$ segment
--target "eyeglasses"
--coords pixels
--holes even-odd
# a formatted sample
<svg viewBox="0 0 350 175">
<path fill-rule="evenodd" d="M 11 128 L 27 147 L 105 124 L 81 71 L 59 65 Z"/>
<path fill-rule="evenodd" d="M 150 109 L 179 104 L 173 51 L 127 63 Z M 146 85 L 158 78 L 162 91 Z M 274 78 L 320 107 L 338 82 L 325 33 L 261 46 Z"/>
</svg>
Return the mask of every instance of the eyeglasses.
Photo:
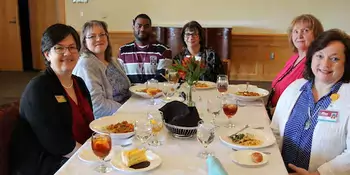
<svg viewBox="0 0 350 175">
<path fill-rule="evenodd" d="M 301 29 L 297 30 L 299 29 L 293 29 L 292 33 L 293 31 L 293 34 L 299 34 L 304 35 L 309 33 L 313 31 L 308 28 L 303 28 Z"/>
<path fill-rule="evenodd" d="M 101 33 L 97 35 L 92 35 L 86 36 L 86 39 L 93 40 L 97 40 L 97 38 L 101 39 L 105 39 L 108 35 L 107 33 Z"/>
<path fill-rule="evenodd" d="M 59 46 L 60 45 L 56 46 L 53 47 L 54 51 L 58 54 L 64 54 L 68 49 L 70 53 L 73 54 L 78 53 L 78 50 L 76 46 L 67 46 L 69 47 Z"/>
<path fill-rule="evenodd" d="M 199 36 L 198 33 L 185 33 L 185 37 L 188 38 L 191 36 L 194 37 L 198 37 Z"/>
</svg>

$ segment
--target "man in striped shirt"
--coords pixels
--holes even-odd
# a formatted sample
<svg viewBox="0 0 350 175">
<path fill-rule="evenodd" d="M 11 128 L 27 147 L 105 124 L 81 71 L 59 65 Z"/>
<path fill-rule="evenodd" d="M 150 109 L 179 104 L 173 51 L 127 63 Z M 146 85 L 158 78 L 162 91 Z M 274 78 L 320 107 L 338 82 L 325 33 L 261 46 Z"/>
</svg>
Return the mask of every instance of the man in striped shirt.
<svg viewBox="0 0 350 175">
<path fill-rule="evenodd" d="M 125 45 L 120 48 L 118 60 L 124 68 L 127 75 L 132 83 L 143 83 L 152 78 L 156 79 L 159 81 L 165 81 L 161 74 L 165 75 L 165 68 L 169 67 L 172 64 L 171 53 L 170 49 L 166 46 L 156 41 L 151 41 L 152 29 L 151 24 L 151 20 L 148 15 L 144 14 L 139 14 L 133 21 L 133 29 L 135 40 L 132 42 Z"/>
</svg>

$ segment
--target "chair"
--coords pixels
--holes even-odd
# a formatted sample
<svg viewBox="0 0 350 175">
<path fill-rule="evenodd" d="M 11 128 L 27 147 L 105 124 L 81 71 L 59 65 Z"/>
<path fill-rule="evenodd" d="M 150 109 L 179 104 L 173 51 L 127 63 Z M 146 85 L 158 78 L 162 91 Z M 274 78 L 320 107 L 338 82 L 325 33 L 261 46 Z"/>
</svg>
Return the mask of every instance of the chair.
<svg viewBox="0 0 350 175">
<path fill-rule="evenodd" d="M 225 58 L 223 59 L 222 60 L 222 61 L 224 69 L 225 74 L 228 76 L 228 81 L 230 81 L 230 59 Z"/>
<path fill-rule="evenodd" d="M 1 138 L 0 145 L 0 174 L 2 175 L 6 175 L 10 174 L 9 169 L 9 155 L 10 149 L 9 151 L 11 136 L 16 122 L 19 118 L 19 102 L 17 101 L 18 102 L 14 102 L 6 104 L 0 106 L 0 140 Z"/>
</svg>

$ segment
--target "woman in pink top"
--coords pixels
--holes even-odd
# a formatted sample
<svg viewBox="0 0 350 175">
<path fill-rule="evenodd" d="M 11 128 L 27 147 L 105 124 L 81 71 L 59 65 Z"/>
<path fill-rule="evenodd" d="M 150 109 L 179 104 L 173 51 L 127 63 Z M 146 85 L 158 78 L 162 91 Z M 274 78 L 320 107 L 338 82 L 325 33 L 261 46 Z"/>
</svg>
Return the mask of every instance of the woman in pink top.
<svg viewBox="0 0 350 175">
<path fill-rule="evenodd" d="M 305 64 L 305 58 L 307 50 L 312 41 L 321 33 L 324 31 L 323 27 L 321 23 L 317 18 L 312 15 L 308 14 L 304 14 L 299 16 L 298 16 L 292 21 L 290 26 L 288 30 L 288 36 L 290 44 L 292 45 L 294 54 L 291 57 L 287 62 L 282 70 L 278 74 L 275 78 L 272 83 L 272 90 L 267 104 L 268 110 L 275 107 L 279 98 L 283 92 L 287 87 L 290 84 L 297 79 L 302 78 L 303 73 Z M 273 114 L 270 112 L 270 117 Z"/>
</svg>

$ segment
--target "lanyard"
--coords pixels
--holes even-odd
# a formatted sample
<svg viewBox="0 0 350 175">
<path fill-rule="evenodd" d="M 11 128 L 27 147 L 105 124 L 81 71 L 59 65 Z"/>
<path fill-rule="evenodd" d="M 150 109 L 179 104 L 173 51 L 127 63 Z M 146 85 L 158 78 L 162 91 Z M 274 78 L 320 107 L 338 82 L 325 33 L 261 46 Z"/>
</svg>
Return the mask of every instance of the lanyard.
<svg viewBox="0 0 350 175">
<path fill-rule="evenodd" d="M 320 109 L 320 107 L 318 107 L 314 114 L 311 116 L 311 109 L 309 105 L 308 110 L 308 117 L 307 121 L 306 121 L 304 126 L 304 130 L 308 130 L 310 127 L 312 123 L 312 119 L 316 116 L 314 115 L 317 115 Z"/>
</svg>

